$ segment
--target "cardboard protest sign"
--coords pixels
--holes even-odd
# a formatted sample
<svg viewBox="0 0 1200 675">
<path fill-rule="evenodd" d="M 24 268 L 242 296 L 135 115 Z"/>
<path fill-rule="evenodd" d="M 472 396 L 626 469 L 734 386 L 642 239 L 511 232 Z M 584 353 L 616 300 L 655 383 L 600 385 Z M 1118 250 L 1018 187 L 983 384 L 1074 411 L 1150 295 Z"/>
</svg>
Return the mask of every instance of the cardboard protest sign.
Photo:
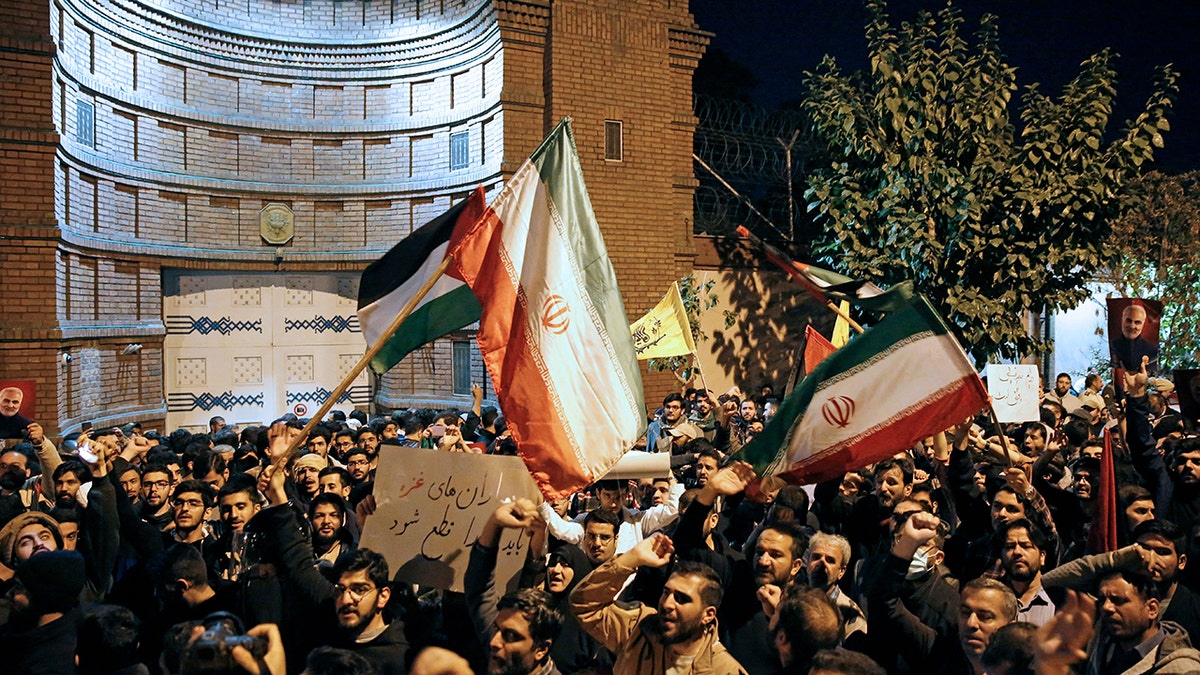
<svg viewBox="0 0 1200 675">
<path fill-rule="evenodd" d="M 401 581 L 461 592 L 470 550 L 491 513 L 506 500 L 524 497 L 538 503 L 541 495 L 522 461 L 514 456 L 484 455 L 384 446 L 376 475 L 375 494 L 377 509 L 365 524 L 360 546 L 380 552 L 386 557 L 394 577 Z M 502 593 L 524 565 L 530 537 L 523 532 L 507 530 L 502 534 L 496 572 L 496 586 Z"/>
<path fill-rule="evenodd" d="M 1040 420 L 1040 392 L 1038 371 L 1036 365 L 1010 364 L 988 364 L 986 370 L 987 386 L 999 423 L 1006 423 L 1036 421 Z"/>
</svg>

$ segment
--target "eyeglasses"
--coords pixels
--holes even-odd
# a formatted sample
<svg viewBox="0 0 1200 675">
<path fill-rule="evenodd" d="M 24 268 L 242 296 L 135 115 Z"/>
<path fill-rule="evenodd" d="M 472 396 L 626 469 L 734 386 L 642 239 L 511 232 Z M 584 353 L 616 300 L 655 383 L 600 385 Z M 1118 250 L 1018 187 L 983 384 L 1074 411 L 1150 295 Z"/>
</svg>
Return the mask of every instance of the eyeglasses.
<svg viewBox="0 0 1200 675">
<path fill-rule="evenodd" d="M 170 481 L 161 480 L 163 481 L 144 482 L 143 484 L 150 487 L 160 489 L 164 489 L 170 486 Z"/>
<path fill-rule="evenodd" d="M 369 593 L 378 589 L 374 586 L 369 584 L 357 584 L 350 586 L 346 586 L 338 583 L 334 588 L 338 597 L 348 592 L 352 602 L 358 603 Z"/>
<path fill-rule="evenodd" d="M 174 500 L 173 504 L 177 507 L 185 506 L 189 508 L 199 508 L 205 506 L 204 502 L 200 500 L 184 500 L 180 499 L 178 500 Z"/>
</svg>

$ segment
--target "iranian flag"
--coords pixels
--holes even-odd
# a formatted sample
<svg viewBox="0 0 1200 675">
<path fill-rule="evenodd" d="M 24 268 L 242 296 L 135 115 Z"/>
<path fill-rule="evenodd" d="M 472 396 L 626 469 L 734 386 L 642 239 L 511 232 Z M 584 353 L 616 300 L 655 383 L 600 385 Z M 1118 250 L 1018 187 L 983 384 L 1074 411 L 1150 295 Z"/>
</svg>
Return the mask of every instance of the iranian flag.
<svg viewBox="0 0 1200 675">
<path fill-rule="evenodd" d="M 987 393 L 962 348 L 924 297 L 917 295 L 907 304 L 824 359 L 789 395 L 761 434 L 742 449 L 743 459 L 752 463 L 760 477 L 775 476 L 796 484 L 822 481 L 893 455 L 981 410 L 987 404 Z"/>
<path fill-rule="evenodd" d="M 480 187 L 464 200 L 416 230 L 364 270 L 360 280 L 357 316 L 367 344 L 372 346 L 385 337 L 387 342 L 370 364 L 373 371 L 381 375 L 415 349 L 453 331 L 466 327 L 480 318 L 480 306 L 471 290 L 460 280 L 442 275 L 414 310 L 393 333 L 385 335 L 392 322 L 429 279 L 434 276 L 446 255 L 455 226 L 460 222 L 471 223 L 486 207 L 483 191 Z"/>
<path fill-rule="evenodd" d="M 646 419 L 640 374 L 628 321 L 612 268 L 588 198 L 568 119 L 561 122 L 531 157 L 521 166 L 478 220 L 456 231 L 450 249 L 453 261 L 448 273 L 469 284 L 483 309 L 477 340 L 520 455 L 547 500 L 564 497 L 602 477 L 645 431 Z"/>
</svg>

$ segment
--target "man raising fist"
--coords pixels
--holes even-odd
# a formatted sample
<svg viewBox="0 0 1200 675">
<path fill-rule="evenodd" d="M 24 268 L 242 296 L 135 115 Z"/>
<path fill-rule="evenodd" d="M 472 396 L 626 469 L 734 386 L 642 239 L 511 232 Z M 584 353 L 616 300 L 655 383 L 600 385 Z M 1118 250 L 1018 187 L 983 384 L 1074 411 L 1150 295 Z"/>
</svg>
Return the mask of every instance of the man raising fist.
<svg viewBox="0 0 1200 675">
<path fill-rule="evenodd" d="M 689 562 L 677 563 L 665 586 L 656 609 L 637 603 L 630 605 L 616 604 L 613 599 L 627 577 L 641 566 L 658 568 L 670 564 L 674 548 L 669 537 L 659 533 L 643 540 L 630 550 L 613 558 L 587 576 L 571 594 L 571 608 L 586 631 L 617 655 L 613 675 L 658 672 L 681 672 L 689 670 L 698 675 L 709 673 L 721 674 L 746 673 L 718 640 L 716 618 L 723 591 L 719 577 L 706 565 Z"/>
</svg>

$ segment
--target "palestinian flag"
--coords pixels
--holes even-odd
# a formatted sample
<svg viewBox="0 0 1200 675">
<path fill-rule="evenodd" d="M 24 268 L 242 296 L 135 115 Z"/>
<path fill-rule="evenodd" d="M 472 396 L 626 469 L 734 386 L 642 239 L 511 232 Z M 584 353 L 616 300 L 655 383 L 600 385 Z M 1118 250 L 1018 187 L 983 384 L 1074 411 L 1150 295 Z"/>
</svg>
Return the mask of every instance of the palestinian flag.
<svg viewBox="0 0 1200 675">
<path fill-rule="evenodd" d="M 885 290 L 868 280 L 858 280 L 816 266 L 794 261 L 787 253 L 753 235 L 746 226 L 738 226 L 736 230 L 739 236 L 761 247 L 769 260 L 799 283 L 812 295 L 822 302 L 849 302 L 864 309 L 881 312 L 893 311 L 906 305 L 914 294 L 913 282 L 906 280 Z"/>
<path fill-rule="evenodd" d="M 511 178 L 479 219 L 456 231 L 450 250 L 454 260 L 448 273 L 464 280 L 473 290 L 483 309 L 477 339 L 500 403 L 522 459 L 547 500 L 566 496 L 602 477 L 645 431 L 646 419 L 641 380 L 632 337 L 616 279 L 588 197 L 569 124 L 565 119 Z"/>
<path fill-rule="evenodd" d="M 762 433 L 742 449 L 742 459 L 751 462 L 760 476 L 779 476 L 790 483 L 820 482 L 892 455 L 984 408 L 988 397 L 981 381 L 958 342 L 923 296 L 917 295 L 912 301 L 825 358 L 788 396 Z"/>
<path fill-rule="evenodd" d="M 471 290 L 460 280 L 442 275 L 406 320 L 390 335 L 383 335 L 417 292 L 435 273 L 445 257 L 454 228 L 460 220 L 471 221 L 486 208 L 482 189 L 477 189 L 470 196 L 413 232 L 363 272 L 360 283 L 357 316 L 368 346 L 384 338 L 387 342 L 370 364 L 372 371 L 383 374 L 415 349 L 453 331 L 469 326 L 480 318 L 480 306 Z"/>
</svg>

